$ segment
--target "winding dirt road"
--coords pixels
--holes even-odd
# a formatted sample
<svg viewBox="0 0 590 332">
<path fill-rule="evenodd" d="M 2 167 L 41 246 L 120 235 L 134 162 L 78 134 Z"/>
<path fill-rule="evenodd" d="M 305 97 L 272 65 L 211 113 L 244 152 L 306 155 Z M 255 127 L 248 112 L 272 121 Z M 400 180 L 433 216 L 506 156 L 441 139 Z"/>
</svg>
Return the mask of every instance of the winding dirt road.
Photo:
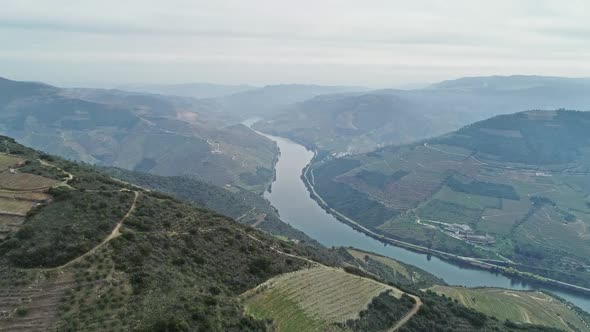
<svg viewBox="0 0 590 332">
<path fill-rule="evenodd" d="M 413 308 L 403 317 L 388 331 L 395 331 L 402 327 L 404 325 L 415 315 L 416 315 L 423 303 L 419 297 L 409 294 L 407 295 L 411 297 L 416 301 L 416 302 Z"/>
<path fill-rule="evenodd" d="M 96 246 L 87 252 L 68 262 L 58 267 L 52 268 L 53 269 L 60 269 L 65 268 L 75 263 L 92 254 L 113 239 L 120 235 L 120 229 L 124 222 L 131 214 L 135 210 L 136 204 L 140 194 L 138 191 L 134 191 L 134 198 L 129 210 L 119 221 L 116 225 L 112 232 L 101 242 Z"/>
</svg>

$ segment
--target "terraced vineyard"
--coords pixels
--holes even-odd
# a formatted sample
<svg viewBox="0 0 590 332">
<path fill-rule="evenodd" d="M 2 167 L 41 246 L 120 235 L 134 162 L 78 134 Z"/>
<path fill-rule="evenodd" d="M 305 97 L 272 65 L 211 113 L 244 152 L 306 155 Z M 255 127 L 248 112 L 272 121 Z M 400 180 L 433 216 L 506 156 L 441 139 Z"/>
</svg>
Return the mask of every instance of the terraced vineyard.
<svg viewBox="0 0 590 332">
<path fill-rule="evenodd" d="M 19 168 L 25 166 L 25 160 L 21 158 L 10 155 L 0 154 L 0 240 L 20 229 L 26 215 L 35 205 L 47 200 L 51 197 L 45 193 L 46 190 L 55 185 L 60 183 L 60 181 L 42 176 L 20 172 Z"/>
<path fill-rule="evenodd" d="M 0 289 L 0 331 L 39 331 L 44 330 L 55 320 L 58 315 L 62 298 L 71 288 L 75 286 L 74 279 L 71 273 L 59 273 L 40 274 L 32 273 L 28 276 L 35 279 L 31 285 L 25 286 L 14 280 L 4 280 Z"/>
<path fill-rule="evenodd" d="M 552 327 L 569 331 L 590 331 L 590 327 L 571 309 L 563 302 L 544 293 L 536 292 L 518 292 L 504 289 L 490 288 L 482 288 L 474 289 L 458 287 L 440 286 L 433 286 L 432 290 L 439 294 L 443 294 L 457 300 L 466 307 L 474 309 L 488 315 L 497 317 L 500 320 L 510 320 L 514 322 L 519 322 Z"/>
<path fill-rule="evenodd" d="M 343 323 L 350 319 L 355 319 L 359 317 L 359 313 L 366 308 L 373 298 L 382 293 L 388 291 L 396 298 L 400 298 L 403 293 L 397 289 L 369 279 L 350 274 L 340 269 L 325 267 L 316 267 L 286 274 L 276 277 L 242 295 L 246 304 L 247 312 L 257 318 L 269 318 L 276 322 L 279 331 L 323 331 L 329 329 L 340 330 L 334 323 Z"/>
<path fill-rule="evenodd" d="M 11 190 L 26 191 L 40 190 L 44 190 L 49 188 L 59 183 L 59 181 L 41 176 L 31 174 L 19 173 L 15 174 L 1 173 L 0 176 L 0 188 Z"/>
</svg>

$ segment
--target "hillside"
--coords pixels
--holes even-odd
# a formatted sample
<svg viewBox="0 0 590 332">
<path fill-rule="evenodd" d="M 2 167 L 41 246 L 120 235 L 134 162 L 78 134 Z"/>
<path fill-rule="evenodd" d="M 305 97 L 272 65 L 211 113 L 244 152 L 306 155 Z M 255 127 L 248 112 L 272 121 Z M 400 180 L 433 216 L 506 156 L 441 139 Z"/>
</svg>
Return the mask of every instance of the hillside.
<svg viewBox="0 0 590 332">
<path fill-rule="evenodd" d="M 310 174 L 315 190 L 330 207 L 371 230 L 388 237 L 456 255 L 493 259 L 503 261 L 518 270 L 586 287 L 590 286 L 590 236 L 587 230 L 590 222 L 590 187 L 587 180 L 590 140 L 590 112 L 556 111 L 533 111 L 501 116 L 473 124 L 453 133 L 415 144 L 386 147 L 369 153 L 337 159 L 327 159 L 315 163 Z"/>
<path fill-rule="evenodd" d="M 394 142 L 399 143 L 412 141 L 421 138 L 443 133 L 450 127 L 444 125 L 443 121 L 438 127 L 433 120 L 420 113 L 415 111 L 415 106 L 406 100 L 389 91 L 376 91 L 364 93 L 325 95 L 319 96 L 292 106 L 284 112 L 271 118 L 267 121 L 254 124 L 256 129 L 276 135 L 288 137 L 309 146 L 316 146 L 321 149 L 339 152 L 350 153 L 367 150 L 367 148 Z"/>
<path fill-rule="evenodd" d="M 397 286 L 390 279 L 395 273 L 384 273 L 382 279 L 374 273 L 389 268 L 392 264 L 368 264 L 361 269 L 352 267 L 344 262 L 356 259 L 345 250 L 329 251 L 318 246 L 312 255 L 307 247 L 272 237 L 212 211 L 192 205 L 166 195 L 111 178 L 91 167 L 74 163 L 26 148 L 7 137 L 1 137 L 4 147 L 0 167 L 0 185 L 4 201 L 1 218 L 3 234 L 0 245 L 0 330 L 19 331 L 53 330 L 58 331 L 258 331 L 273 330 L 285 321 L 279 316 L 260 315 L 255 307 L 266 308 L 271 302 L 258 298 L 296 283 L 311 283 L 312 287 L 303 291 L 312 293 L 321 301 L 332 301 L 338 319 L 326 318 L 327 327 L 335 330 L 370 331 L 398 327 L 405 331 L 420 331 L 426 328 L 442 327 L 459 330 L 551 331 L 540 326 L 500 322 L 433 293 Z M 343 297 L 317 296 L 317 286 L 327 292 L 337 288 Z M 325 313 L 325 307 L 316 305 L 306 308 L 313 316 Z M 283 303 L 283 309 L 298 312 L 299 304 Z M 254 294 L 255 300 L 243 302 L 244 294 Z M 424 276 L 420 280 L 437 280 L 417 271 Z M 313 284 L 320 278 L 327 284 Z M 360 287 L 342 287 L 346 284 Z"/>
<path fill-rule="evenodd" d="M 350 274 L 342 270 L 324 267 L 316 267 L 281 275 L 268 281 L 242 296 L 246 299 L 246 310 L 257 318 L 270 318 L 277 322 L 277 328 L 282 331 L 320 331 L 328 329 L 332 326 L 335 331 L 339 323 L 345 326 L 347 321 L 358 320 L 360 312 L 366 309 L 375 297 L 382 296 L 396 304 L 390 309 L 396 316 L 393 320 L 398 320 L 415 305 L 407 295 L 402 299 L 405 294 L 400 290 L 375 281 Z M 350 293 L 351 288 L 356 291 Z"/>
<path fill-rule="evenodd" d="M 283 222 L 275 210 L 266 199 L 259 195 L 237 187 L 220 187 L 188 177 L 176 176 L 166 177 L 115 168 L 102 168 L 101 170 L 114 177 L 140 186 L 144 188 L 169 194 L 181 199 L 212 210 L 232 218 L 242 223 L 264 231 L 281 238 L 298 241 L 305 245 L 314 247 L 321 245 L 304 233 Z"/>
<path fill-rule="evenodd" d="M 544 293 L 538 292 L 516 292 L 503 289 L 487 288 L 481 288 L 473 289 L 458 287 L 436 286 L 431 289 L 438 294 L 443 294 L 457 300 L 464 305 L 486 314 L 495 316 L 500 320 L 522 321 L 534 324 L 542 325 L 567 330 L 579 330 L 583 331 L 589 328 L 579 317 L 562 302 Z"/>
<path fill-rule="evenodd" d="M 0 244 L 2 310 L 9 315 L 0 320 L 0 329 L 37 330 L 51 327 L 57 330 L 127 330 L 132 329 L 181 331 L 199 328 L 206 330 L 256 330 L 264 328 L 264 323 L 244 316 L 235 296 L 278 273 L 292 271 L 307 265 L 306 261 L 288 258 L 271 248 L 279 248 L 297 254 L 302 250 L 291 242 L 274 239 L 209 210 L 195 207 L 161 194 L 116 181 L 92 169 L 22 147 L 9 138 L 1 138 L 7 153 L 2 155 L 4 170 L 0 175 L 0 181 L 4 195 L 27 196 L 39 202 L 32 207 L 6 207 L 2 218 L 4 238 Z M 13 214 L 18 212 L 22 215 L 18 223 L 14 223 Z"/>
<path fill-rule="evenodd" d="M 366 88 L 359 87 L 337 86 L 305 85 L 301 84 L 283 84 L 279 85 L 271 85 L 213 99 L 223 107 L 225 111 L 244 120 L 256 116 L 270 116 L 279 113 L 291 105 L 324 94 L 347 93 L 366 90 Z"/>
<path fill-rule="evenodd" d="M 272 168 L 277 151 L 273 142 L 258 135 L 247 127 L 233 124 L 237 121 L 226 113 L 221 112 L 219 106 L 209 101 L 198 101 L 188 98 L 132 93 L 115 90 L 77 89 L 62 89 L 42 84 L 12 81 L 0 79 L 0 132 L 38 149 L 70 159 L 101 165 L 114 166 L 162 175 L 184 175 L 200 177 L 219 185 L 232 184 L 260 192 L 264 191 L 272 179 Z"/>
<path fill-rule="evenodd" d="M 339 155 L 363 153 L 386 145 L 407 143 L 421 139 L 430 138 L 459 128 L 473 122 L 483 120 L 495 115 L 511 113 L 529 109 L 556 109 L 561 108 L 587 110 L 590 103 L 590 80 L 568 78 L 533 76 L 494 76 L 465 78 L 438 83 L 423 89 L 407 90 L 381 90 L 344 94 L 319 96 L 291 106 L 281 113 L 266 118 L 255 126 L 259 130 L 277 135 L 291 138 L 306 145 L 329 151 Z"/>
<path fill-rule="evenodd" d="M 124 85 L 119 87 L 121 90 L 148 93 L 188 97 L 200 99 L 209 98 L 215 98 L 247 91 L 256 88 L 248 85 L 228 85 L 204 83 L 183 83 L 181 84 L 140 84 Z"/>
</svg>

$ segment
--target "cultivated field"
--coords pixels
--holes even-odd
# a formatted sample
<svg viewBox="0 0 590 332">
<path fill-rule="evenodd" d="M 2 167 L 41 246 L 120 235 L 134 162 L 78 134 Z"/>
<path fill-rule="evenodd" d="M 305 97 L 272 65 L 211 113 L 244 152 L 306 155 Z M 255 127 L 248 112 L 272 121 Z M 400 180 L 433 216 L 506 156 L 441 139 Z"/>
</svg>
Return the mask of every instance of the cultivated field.
<svg viewBox="0 0 590 332">
<path fill-rule="evenodd" d="M 27 201 L 43 201 L 49 199 L 50 197 L 49 195 L 43 192 L 34 191 L 28 192 L 16 192 L 12 191 L 0 190 L 0 199 L 15 199 Z"/>
<path fill-rule="evenodd" d="M 50 199 L 50 196 L 44 192 L 51 187 L 60 183 L 60 181 L 37 175 L 26 173 L 22 173 L 19 169 L 23 164 L 24 159 L 18 157 L 0 153 L 0 240 L 17 231 L 20 229 L 27 213 L 30 210 L 37 204 Z"/>
<path fill-rule="evenodd" d="M 37 274 L 33 272 L 29 274 L 22 280 L 3 280 L 0 292 L 0 331 L 45 331 L 49 330 L 50 325 L 58 315 L 61 304 L 60 299 L 62 299 L 65 293 L 74 286 L 74 279 L 69 272 L 52 275 L 49 278 L 41 273 Z M 31 282 L 26 286 L 23 284 Z"/>
<path fill-rule="evenodd" d="M 464 305 L 486 314 L 494 316 L 501 320 L 507 319 L 516 322 L 521 322 L 553 327 L 569 331 L 576 331 L 570 327 L 570 324 L 580 331 L 590 331 L 586 323 L 581 320 L 577 314 L 562 302 L 546 294 L 538 292 L 521 292 L 503 289 L 491 288 L 479 288 L 475 289 L 469 288 L 442 286 L 435 286 L 431 289 L 439 294 L 443 294 L 457 300 Z"/>
<path fill-rule="evenodd" d="M 0 154 L 0 171 L 5 171 L 7 170 L 11 167 L 16 165 L 22 162 L 24 160 L 18 157 L 4 154 Z"/>
<path fill-rule="evenodd" d="M 314 331 L 339 330 L 333 323 L 342 322 L 359 317 L 359 312 L 365 309 L 374 297 L 381 293 L 389 290 L 393 296 L 400 298 L 403 293 L 397 289 L 372 280 L 347 273 L 339 269 L 324 267 L 317 267 L 297 271 L 276 277 L 242 295 L 246 305 L 247 312 L 257 318 L 272 319 L 276 324 L 279 331 Z"/>
<path fill-rule="evenodd" d="M 47 189 L 58 184 L 60 181 L 55 180 L 51 179 L 45 177 L 32 174 L 22 173 L 10 174 L 12 173 L 0 173 L 0 188 L 3 189 L 23 191 L 34 190 L 40 190 Z"/>
</svg>

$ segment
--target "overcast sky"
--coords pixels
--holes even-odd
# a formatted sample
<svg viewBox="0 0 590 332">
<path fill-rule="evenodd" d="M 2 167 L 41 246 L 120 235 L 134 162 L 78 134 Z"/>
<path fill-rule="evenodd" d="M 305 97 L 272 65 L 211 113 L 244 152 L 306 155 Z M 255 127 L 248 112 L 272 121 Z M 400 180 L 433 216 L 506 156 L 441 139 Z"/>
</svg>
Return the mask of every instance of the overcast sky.
<svg viewBox="0 0 590 332">
<path fill-rule="evenodd" d="M 92 85 L 104 84 L 197 82 L 265 84 L 301 83 L 361 85 L 376 87 L 393 87 L 465 76 L 525 74 L 590 77 L 590 0 L 489 0 L 431 0 L 427 1 L 365 0 L 352 1 L 344 0 L 185 0 L 0 0 L 0 76 L 22 80 L 35 80 L 63 84 Z"/>
</svg>

